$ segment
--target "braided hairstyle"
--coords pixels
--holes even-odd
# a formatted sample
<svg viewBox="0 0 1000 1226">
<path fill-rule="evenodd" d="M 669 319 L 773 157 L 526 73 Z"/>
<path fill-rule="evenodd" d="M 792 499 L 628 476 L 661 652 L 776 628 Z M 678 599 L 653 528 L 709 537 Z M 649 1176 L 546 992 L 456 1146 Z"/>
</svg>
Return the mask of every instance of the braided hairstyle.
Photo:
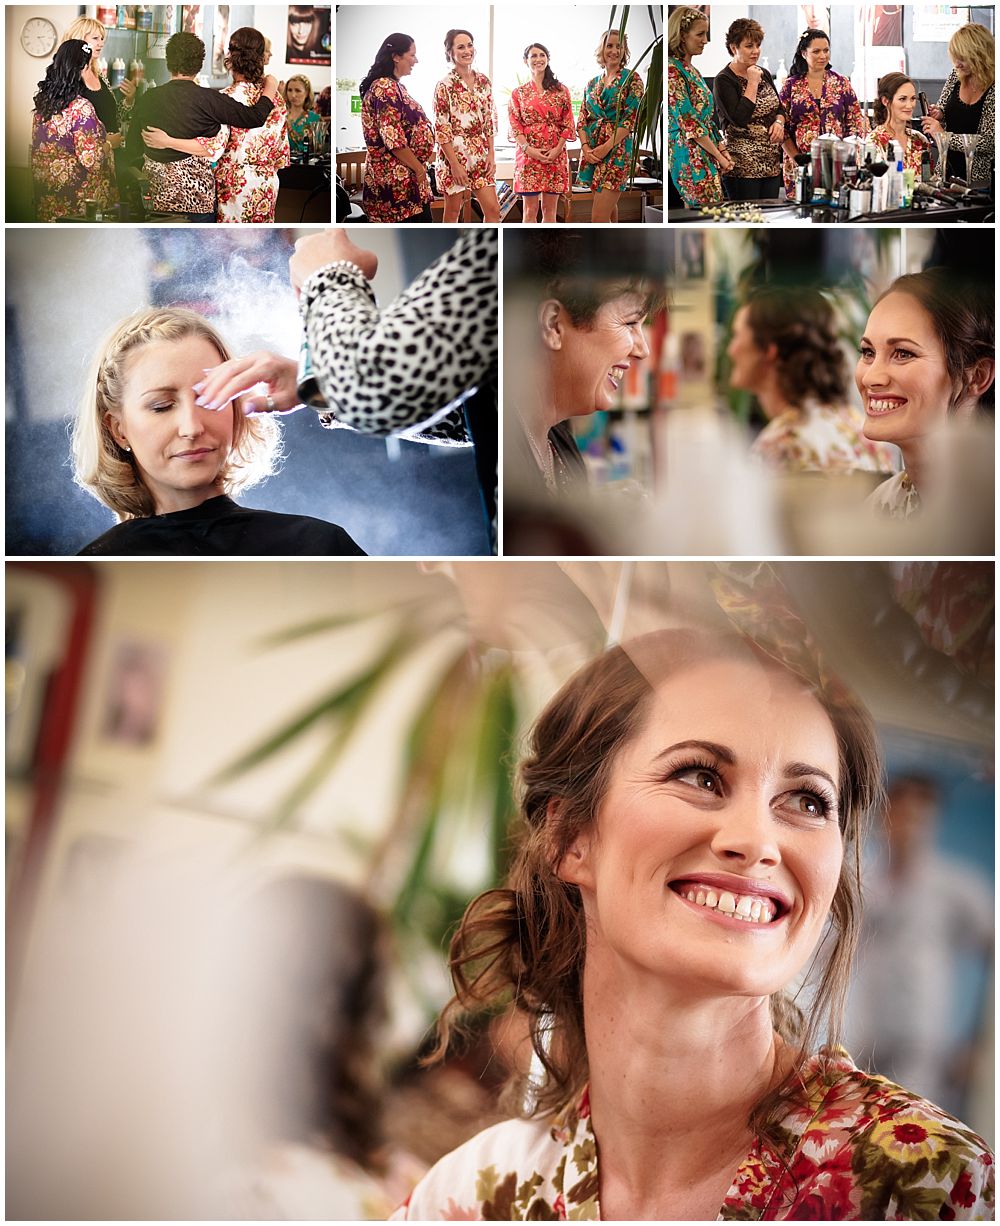
<svg viewBox="0 0 1000 1226">
<path fill-rule="evenodd" d="M 75 38 L 64 41 L 57 49 L 52 62 L 47 68 L 44 79 L 38 83 L 38 90 L 33 100 L 35 111 L 41 119 L 47 122 L 55 115 L 64 111 L 75 98 L 83 93 L 82 71 L 91 63 L 92 49 L 89 43 Z"/>
<path fill-rule="evenodd" d="M 185 309 L 169 307 L 140 310 L 117 325 L 98 349 L 91 366 L 73 431 L 72 444 L 75 482 L 116 513 L 121 520 L 147 517 L 155 513 L 154 498 L 143 482 L 133 455 L 118 444 L 106 419 L 123 411 L 128 356 L 149 343 L 197 337 L 209 341 L 224 362 L 233 356 L 218 331 L 198 313 Z M 279 457 L 279 430 L 270 416 L 245 416 L 239 397 L 232 403 L 233 423 L 232 449 L 222 472 L 223 488 L 228 494 L 247 487 L 271 474 Z"/>
<path fill-rule="evenodd" d="M 668 21 L 668 55 L 675 58 L 683 58 L 683 40 L 692 26 L 698 21 L 707 21 L 705 13 L 694 7 L 682 5 L 674 8 L 671 12 Z"/>
</svg>

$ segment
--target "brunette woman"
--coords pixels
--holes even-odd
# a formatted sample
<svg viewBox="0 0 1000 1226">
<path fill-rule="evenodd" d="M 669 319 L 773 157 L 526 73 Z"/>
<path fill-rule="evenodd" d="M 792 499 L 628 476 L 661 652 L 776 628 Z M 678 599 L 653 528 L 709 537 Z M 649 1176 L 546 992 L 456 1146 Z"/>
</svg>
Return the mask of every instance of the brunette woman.
<svg viewBox="0 0 1000 1226">
<path fill-rule="evenodd" d="M 532 43 L 525 48 L 522 59 L 531 72 L 531 80 L 512 91 L 509 107 L 510 134 L 516 146 L 514 191 L 521 195 L 523 222 L 536 223 L 540 203 L 543 222 L 555 222 L 559 197 L 571 189 L 567 146 L 576 136 L 569 90 L 559 82 L 551 68 L 548 48 L 539 43 Z"/>
<path fill-rule="evenodd" d="M 496 191 L 495 143 L 498 121 L 489 78 L 474 69 L 475 47 L 471 32 L 461 29 L 449 29 L 444 39 L 445 59 L 453 65 L 451 72 L 436 85 L 434 96 L 435 135 L 438 145 L 436 171 L 438 188 L 444 198 L 444 221 L 451 223 L 459 221 L 465 196 L 471 191 L 481 206 L 485 223 L 499 223 L 500 209 Z"/>
<path fill-rule="evenodd" d="M 715 76 L 713 89 L 716 112 L 734 165 L 723 181 L 730 199 L 778 199 L 781 179 L 781 145 L 784 138 L 784 116 L 774 79 L 768 71 L 758 65 L 765 31 L 755 20 L 740 18 L 731 24 L 726 35 L 726 45 L 732 61 Z"/>
</svg>

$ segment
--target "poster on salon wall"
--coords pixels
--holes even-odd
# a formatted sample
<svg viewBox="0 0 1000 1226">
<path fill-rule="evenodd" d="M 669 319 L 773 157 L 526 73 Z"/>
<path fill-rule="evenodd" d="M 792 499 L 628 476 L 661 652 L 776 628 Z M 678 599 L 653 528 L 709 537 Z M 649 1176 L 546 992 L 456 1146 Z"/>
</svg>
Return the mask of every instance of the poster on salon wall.
<svg viewBox="0 0 1000 1226">
<path fill-rule="evenodd" d="M 204 19 L 203 6 L 199 5 L 182 6 L 182 31 L 195 34 L 199 38 L 203 38 Z"/>
<path fill-rule="evenodd" d="M 331 11 L 330 7 L 310 6 L 289 6 L 285 58 L 287 63 L 320 66 L 331 66 Z"/>
<path fill-rule="evenodd" d="M 873 100 L 877 92 L 877 82 L 882 76 L 895 71 L 907 72 L 906 55 L 903 44 L 902 7 L 871 4 L 865 4 L 856 7 L 855 42 L 855 68 L 851 78 L 853 87 L 862 103 Z"/>
<path fill-rule="evenodd" d="M 918 5 L 913 8 L 913 41 L 927 41 L 948 42 L 957 29 L 971 21 L 971 9 L 967 6 L 929 5 Z"/>
<path fill-rule="evenodd" d="M 215 11 L 212 62 L 212 76 L 217 79 L 226 75 L 225 58 L 230 30 L 230 5 L 217 5 Z"/>
<path fill-rule="evenodd" d="M 831 20 L 829 6 L 809 5 L 798 5 L 798 23 L 797 28 L 800 35 L 807 30 L 817 29 L 829 33 Z"/>
</svg>

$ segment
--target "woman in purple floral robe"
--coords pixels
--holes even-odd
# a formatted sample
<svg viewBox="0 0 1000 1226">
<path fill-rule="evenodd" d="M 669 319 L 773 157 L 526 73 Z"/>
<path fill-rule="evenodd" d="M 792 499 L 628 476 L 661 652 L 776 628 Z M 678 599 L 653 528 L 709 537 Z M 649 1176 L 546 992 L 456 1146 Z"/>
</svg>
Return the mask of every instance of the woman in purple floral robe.
<svg viewBox="0 0 1000 1226">
<path fill-rule="evenodd" d="M 45 222 L 84 214 L 86 201 L 93 199 L 101 210 L 111 208 L 118 200 L 114 171 L 114 161 L 106 130 L 93 105 L 83 94 L 82 72 L 92 58 L 92 48 L 81 39 L 68 39 L 58 48 L 34 99 L 31 158 L 37 220 Z"/>
<path fill-rule="evenodd" d="M 790 198 L 794 194 L 795 154 L 809 153 L 812 140 L 819 135 L 830 134 L 842 137 L 852 135 L 867 136 L 868 125 L 849 79 L 835 72 L 830 66 L 830 45 L 828 35 L 820 30 L 811 29 L 804 32 L 798 43 L 791 69 L 779 95 L 787 116 L 786 125 L 784 176 L 786 195 Z"/>
<path fill-rule="evenodd" d="M 432 196 L 427 168 L 434 152 L 434 129 L 422 107 L 407 91 L 400 78 L 411 73 L 417 59 L 414 40 L 407 35 L 393 33 L 383 41 L 375 61 L 360 86 L 362 101 L 362 125 L 367 151 L 363 185 L 363 205 L 370 221 L 391 223 L 431 221 L 430 203 Z"/>
</svg>

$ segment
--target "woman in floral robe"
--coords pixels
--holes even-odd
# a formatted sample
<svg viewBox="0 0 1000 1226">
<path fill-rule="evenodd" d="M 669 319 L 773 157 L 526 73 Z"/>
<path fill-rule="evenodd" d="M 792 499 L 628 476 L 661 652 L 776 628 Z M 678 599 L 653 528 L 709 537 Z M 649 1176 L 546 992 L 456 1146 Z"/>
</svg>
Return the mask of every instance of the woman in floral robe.
<svg viewBox="0 0 1000 1226">
<path fill-rule="evenodd" d="M 532 80 L 512 90 L 509 106 L 510 135 L 516 146 L 513 191 L 522 196 L 522 215 L 525 222 L 536 222 L 540 199 L 543 222 L 555 222 L 559 195 L 569 191 L 571 186 L 566 145 L 575 139 L 576 133 L 569 90 L 557 80 L 549 64 L 549 52 L 543 45 L 536 43 L 526 47 L 522 58 L 532 72 Z"/>
<path fill-rule="evenodd" d="M 495 143 L 498 120 L 489 78 L 472 68 L 475 51 L 472 35 L 466 30 L 450 29 L 445 38 L 445 55 L 454 66 L 451 72 L 436 85 L 434 96 L 435 136 L 438 146 L 436 165 L 437 186 L 444 199 L 444 222 L 459 221 L 466 193 L 471 190 L 482 208 L 485 223 L 500 222 L 500 208 L 496 191 Z"/>
<path fill-rule="evenodd" d="M 714 101 L 712 93 L 698 70 L 693 66 L 692 59 L 703 51 L 708 37 L 708 23 L 700 10 L 680 5 L 671 12 L 668 25 L 668 141 L 670 177 L 685 205 L 693 209 L 720 204 L 724 198 L 720 173 L 732 170 L 735 164 L 722 147 L 722 139 L 714 114 Z"/>
<path fill-rule="evenodd" d="M 92 58 L 91 45 L 79 39 L 68 39 L 59 47 L 34 100 L 35 109 L 32 122 L 31 164 L 37 220 L 45 222 L 84 214 L 87 200 L 95 201 L 100 209 L 109 209 L 117 203 L 113 153 L 107 139 L 107 133 L 92 104 L 83 95 L 82 71 Z"/>
<path fill-rule="evenodd" d="M 259 127 L 247 129 L 223 125 L 213 137 L 172 138 L 160 129 L 146 129 L 142 137 L 148 146 L 173 149 L 215 163 L 216 219 L 219 223 L 242 224 L 274 222 L 279 185 L 278 171 L 291 163 L 284 100 L 278 95 L 265 122 Z M 263 94 L 265 39 L 256 29 L 244 27 L 232 33 L 226 63 L 235 81 L 220 92 L 247 106 L 254 106 Z"/>
<path fill-rule="evenodd" d="M 840 137 L 851 135 L 867 136 L 868 125 L 849 80 L 836 72 L 829 66 L 830 46 L 828 37 L 822 30 L 810 29 L 805 32 L 799 42 L 789 74 L 779 94 L 786 116 L 784 179 L 786 195 L 790 200 L 794 194 L 795 154 L 810 152 L 812 140 L 819 135 L 830 134 Z"/>
<path fill-rule="evenodd" d="M 420 104 L 407 91 L 400 78 L 411 73 L 417 59 L 414 40 L 404 33 L 392 33 L 384 40 L 371 68 L 359 86 L 362 99 L 362 125 L 367 151 L 362 197 L 365 211 L 370 221 L 390 223 L 432 221 L 430 204 L 432 197 L 427 167 L 434 153 L 434 134 L 432 125 Z"/>
<path fill-rule="evenodd" d="M 629 57 L 628 40 L 615 29 L 604 32 L 594 56 L 605 71 L 588 83 L 577 124 L 581 147 L 578 181 L 593 192 L 592 218 L 594 222 L 618 221 L 618 199 L 628 180 L 635 143 L 633 132 L 643 93 L 643 83 L 638 74 L 626 68 Z"/>
<path fill-rule="evenodd" d="M 831 668 L 789 592 L 766 572 L 752 585 L 726 571 L 709 580 L 726 631 L 707 630 L 707 617 L 612 646 L 575 672 L 539 715 L 520 766 L 520 830 L 506 882 L 471 901 L 449 947 L 454 993 L 439 1019 L 436 1059 L 464 1029 L 499 1012 L 510 1051 L 537 1052 L 537 1060 L 511 1058 L 507 1092 L 523 1114 L 488 1128 L 437 1162 L 396 1214 L 396 1220 L 843 1221 L 992 1219 L 995 1165 L 988 1144 L 962 1123 L 915 1093 L 858 1068 L 839 1047 L 813 1045 L 811 1035 L 838 1030 L 861 919 L 861 840 L 882 792 L 882 761 L 874 720 Z M 806 966 L 816 987 L 806 1002 L 798 990 Z"/>
</svg>

